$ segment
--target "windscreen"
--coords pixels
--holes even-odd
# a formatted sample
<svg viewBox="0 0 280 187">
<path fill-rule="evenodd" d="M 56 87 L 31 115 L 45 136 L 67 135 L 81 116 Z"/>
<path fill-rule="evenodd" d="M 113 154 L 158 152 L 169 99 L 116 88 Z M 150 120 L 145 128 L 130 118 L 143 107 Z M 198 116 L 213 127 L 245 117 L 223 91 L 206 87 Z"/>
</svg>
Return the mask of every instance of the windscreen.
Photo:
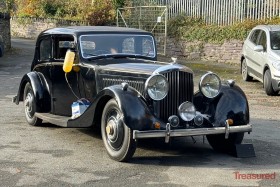
<svg viewBox="0 0 280 187">
<path fill-rule="evenodd" d="M 273 50 L 280 50 L 280 31 L 272 31 L 270 32 L 271 48 Z"/>
<path fill-rule="evenodd" d="M 155 43 L 153 37 L 149 35 L 138 35 L 118 34 L 94 34 L 90 35 L 80 35 L 80 46 L 82 57 L 86 59 L 88 58 L 92 58 L 104 55 L 132 55 L 148 57 L 155 58 Z"/>
</svg>

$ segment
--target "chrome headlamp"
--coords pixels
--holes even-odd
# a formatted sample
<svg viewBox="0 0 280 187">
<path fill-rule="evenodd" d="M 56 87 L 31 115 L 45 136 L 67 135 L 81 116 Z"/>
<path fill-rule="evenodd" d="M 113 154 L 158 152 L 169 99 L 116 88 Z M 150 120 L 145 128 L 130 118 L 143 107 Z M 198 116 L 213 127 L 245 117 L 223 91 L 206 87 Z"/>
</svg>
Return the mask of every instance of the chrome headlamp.
<svg viewBox="0 0 280 187">
<path fill-rule="evenodd" d="M 213 98 L 217 96 L 220 92 L 221 86 L 221 81 L 219 77 L 215 74 L 211 72 L 209 72 L 207 73 L 201 77 L 199 85 L 199 89 L 204 96 L 208 98 Z"/>
<path fill-rule="evenodd" d="M 181 118 L 185 121 L 191 121 L 196 115 L 196 111 L 195 107 L 192 103 L 187 101 L 187 102 L 182 103 L 179 107 L 178 110 L 178 112 Z"/>
<path fill-rule="evenodd" d="M 146 82 L 145 85 L 145 89 L 150 98 L 154 100 L 161 100 L 165 98 L 168 92 L 169 88 L 169 84 L 166 78 L 162 75 L 154 75 L 150 77 L 149 77 Z"/>
</svg>

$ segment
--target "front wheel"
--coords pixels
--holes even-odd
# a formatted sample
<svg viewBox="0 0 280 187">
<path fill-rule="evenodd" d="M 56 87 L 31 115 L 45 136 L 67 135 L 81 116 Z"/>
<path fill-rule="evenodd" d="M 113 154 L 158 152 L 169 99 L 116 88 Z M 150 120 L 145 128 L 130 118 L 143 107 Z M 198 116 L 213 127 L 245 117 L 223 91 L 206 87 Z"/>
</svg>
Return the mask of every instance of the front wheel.
<svg viewBox="0 0 280 187">
<path fill-rule="evenodd" d="M 229 153 L 229 152 L 233 152 L 234 148 L 235 148 L 235 144 L 241 144 L 244 136 L 244 133 L 233 133 L 229 135 L 228 139 L 225 139 L 225 135 L 223 134 L 212 135 L 208 135 L 206 136 L 209 143 L 215 151 Z"/>
<path fill-rule="evenodd" d="M 108 155 L 114 160 L 119 161 L 126 161 L 132 157 L 136 149 L 136 142 L 133 138 L 131 129 L 125 125 L 122 119 L 123 115 L 115 99 L 112 99 L 108 101 L 108 102 L 105 106 L 103 111 L 101 123 L 101 131 L 103 142 L 107 151 Z"/>
<path fill-rule="evenodd" d="M 36 108 L 35 98 L 33 90 L 31 85 L 29 84 L 31 83 L 27 83 L 25 86 L 24 91 L 24 102 L 25 116 L 28 123 L 29 124 L 33 126 L 37 126 L 41 124 L 42 122 L 43 121 L 35 116 Z"/>
</svg>

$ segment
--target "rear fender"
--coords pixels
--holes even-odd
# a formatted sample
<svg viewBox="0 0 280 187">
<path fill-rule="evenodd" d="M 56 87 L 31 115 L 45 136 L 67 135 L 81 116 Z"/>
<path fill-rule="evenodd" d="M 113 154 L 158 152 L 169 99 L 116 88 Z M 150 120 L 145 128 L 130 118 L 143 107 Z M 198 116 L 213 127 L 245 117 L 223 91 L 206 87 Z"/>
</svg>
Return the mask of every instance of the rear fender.
<svg viewBox="0 0 280 187">
<path fill-rule="evenodd" d="M 18 93 L 14 101 L 17 105 L 21 101 L 23 101 L 24 94 L 24 90 L 25 86 L 28 82 L 31 84 L 35 97 L 36 104 L 36 108 L 37 112 L 49 112 L 51 109 L 51 98 L 49 88 L 49 86 L 43 74 L 38 72 L 31 72 L 24 75 L 20 83 Z"/>
</svg>

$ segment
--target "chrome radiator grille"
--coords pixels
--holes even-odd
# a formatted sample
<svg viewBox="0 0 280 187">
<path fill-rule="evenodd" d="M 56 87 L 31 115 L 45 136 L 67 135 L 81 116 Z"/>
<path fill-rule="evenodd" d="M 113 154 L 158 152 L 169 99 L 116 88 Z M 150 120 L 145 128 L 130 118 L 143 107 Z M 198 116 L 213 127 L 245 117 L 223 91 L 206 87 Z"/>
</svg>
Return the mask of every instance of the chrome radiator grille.
<svg viewBox="0 0 280 187">
<path fill-rule="evenodd" d="M 186 101 L 193 101 L 193 92 L 194 88 L 193 81 L 193 75 L 192 73 L 177 71 L 173 71 L 171 72 L 165 73 L 163 74 L 167 79 L 169 83 L 169 92 L 166 97 L 162 100 L 157 102 L 156 101 L 155 110 L 159 118 L 166 122 L 171 115 L 178 115 L 178 108 L 180 104 Z"/>
</svg>

